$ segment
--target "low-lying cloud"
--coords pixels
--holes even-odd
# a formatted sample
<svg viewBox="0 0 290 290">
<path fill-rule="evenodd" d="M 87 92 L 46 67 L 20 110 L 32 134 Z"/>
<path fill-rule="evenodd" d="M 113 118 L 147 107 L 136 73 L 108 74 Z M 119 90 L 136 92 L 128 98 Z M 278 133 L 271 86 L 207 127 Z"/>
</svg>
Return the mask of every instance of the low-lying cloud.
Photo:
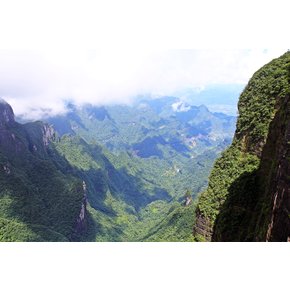
<svg viewBox="0 0 290 290">
<path fill-rule="evenodd" d="M 262 65 L 286 51 L 285 49 L 267 50 L 177 50 L 157 51 L 139 51 L 111 49 L 113 50 L 65 51 L 18 51 L 4 50 L 0 51 L 0 96 L 8 101 L 13 107 L 16 114 L 21 115 L 26 115 L 33 119 L 39 118 L 46 114 L 50 115 L 63 113 L 65 109 L 64 104 L 67 99 L 79 105 L 86 103 L 98 105 L 129 103 L 139 95 L 149 95 L 153 96 L 169 95 L 185 88 L 201 88 L 213 84 L 245 84 L 254 72 Z"/>
</svg>

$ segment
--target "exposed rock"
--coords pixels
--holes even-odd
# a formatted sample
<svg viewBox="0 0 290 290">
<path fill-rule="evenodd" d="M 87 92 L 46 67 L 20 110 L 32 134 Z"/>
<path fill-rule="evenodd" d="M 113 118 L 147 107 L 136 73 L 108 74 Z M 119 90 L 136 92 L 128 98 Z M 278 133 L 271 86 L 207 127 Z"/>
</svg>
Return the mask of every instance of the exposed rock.
<svg viewBox="0 0 290 290">
<path fill-rule="evenodd" d="M 43 141 L 44 146 L 47 147 L 51 141 L 55 140 L 55 132 L 52 126 L 48 124 L 44 123 L 42 127 Z"/>
<path fill-rule="evenodd" d="M 4 149 L 4 152 L 13 150 L 15 153 L 20 152 L 22 152 L 23 149 L 23 145 L 21 141 L 17 138 L 16 138 L 15 134 L 10 131 L 10 129 L 17 127 L 18 123 L 15 121 L 14 114 L 12 107 L 4 100 L 0 98 L 0 145 L 2 148 L 2 152 Z"/>
<path fill-rule="evenodd" d="M 192 200 L 192 198 L 190 197 L 186 197 L 185 204 L 185 206 L 189 206 L 191 204 Z"/>
<path fill-rule="evenodd" d="M 290 127 L 290 53 L 288 52 L 282 56 L 270 62 L 255 73 L 241 95 L 239 102 L 239 115 L 234 139 L 232 144 L 216 162 L 210 177 L 208 189 L 201 194 L 196 211 L 196 224 L 194 228 L 194 234 L 202 235 L 203 239 L 217 241 L 287 241 L 290 236 Z"/>
<path fill-rule="evenodd" d="M 79 240 L 89 224 L 86 219 L 87 215 L 86 208 L 87 202 L 86 185 L 80 183 L 79 176 L 72 171 L 64 157 L 60 156 L 54 146 L 47 146 L 56 138 L 52 127 L 39 121 L 22 124 L 15 122 L 12 109 L 6 102 L 0 101 L 0 155 L 1 194 L 9 193 L 9 204 L 5 199 L 1 201 L 1 218 L 5 218 L 5 223 L 13 225 L 13 231 L 7 230 L 0 226 L 0 241 L 58 241 Z M 9 212 L 9 218 L 5 213 Z M 22 225 L 25 226 L 22 232 Z"/>
<path fill-rule="evenodd" d="M 6 174 L 9 175 L 11 172 L 9 165 L 10 164 L 5 164 L 4 166 L 3 164 L 3 169 Z"/>
<path fill-rule="evenodd" d="M 82 184 L 83 186 L 83 191 L 86 192 L 86 188 L 87 189 L 85 181 L 84 180 Z"/>
<path fill-rule="evenodd" d="M 7 126 L 6 125 L 10 126 L 14 124 L 15 122 L 14 114 L 13 110 L 9 104 L 4 101 L 4 100 L 0 98 L 0 128 L 3 127 Z"/>
<path fill-rule="evenodd" d="M 213 231 L 212 226 L 210 222 L 206 217 L 202 216 L 200 212 L 197 212 L 196 221 L 195 225 L 193 229 L 193 235 L 196 237 L 198 237 L 198 235 L 202 236 L 206 241 L 210 241 L 212 236 Z"/>
<path fill-rule="evenodd" d="M 81 233 L 86 230 L 86 224 L 85 220 L 86 216 L 86 208 L 87 200 L 85 195 L 81 205 L 81 208 L 79 216 L 77 219 L 76 231 L 77 233 Z"/>
<path fill-rule="evenodd" d="M 268 139 L 262 157 L 260 175 L 268 181 L 264 186 L 264 192 L 263 200 L 268 199 L 271 201 L 270 208 L 270 219 L 267 230 L 266 237 L 266 241 L 287 241 L 290 236 L 290 156 L 290 97 L 286 98 L 271 125 Z"/>
<path fill-rule="evenodd" d="M 82 187 L 83 185 L 83 191 L 84 193 L 81 205 L 81 209 L 78 217 L 76 223 L 75 231 L 77 234 L 81 234 L 85 232 L 87 229 L 87 224 L 86 220 L 87 210 L 86 208 L 87 204 L 86 184 L 84 181 L 83 182 Z"/>
</svg>

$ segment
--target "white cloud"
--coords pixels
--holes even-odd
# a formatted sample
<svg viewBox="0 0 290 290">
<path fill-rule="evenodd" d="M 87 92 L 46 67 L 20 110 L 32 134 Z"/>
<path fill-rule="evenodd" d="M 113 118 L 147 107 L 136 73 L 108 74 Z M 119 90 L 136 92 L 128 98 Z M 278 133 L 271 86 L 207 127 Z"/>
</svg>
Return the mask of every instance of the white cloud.
<svg viewBox="0 0 290 290">
<path fill-rule="evenodd" d="M 246 83 L 253 73 L 263 65 L 272 59 L 279 56 L 286 51 L 285 49 L 267 50 L 258 49 L 254 50 L 157 50 L 112 49 L 106 50 L 74 51 L 70 50 L 60 51 L 53 50 L 36 52 L 28 51 L 14 51 L 4 50 L 0 51 L 0 96 L 6 99 L 14 108 L 16 114 L 28 114 L 32 117 L 38 118 L 44 113 L 55 114 L 63 112 L 63 100 L 69 99 L 79 104 L 87 102 L 94 104 L 128 103 L 136 96 L 141 94 L 162 95 L 169 95 L 177 90 L 187 88 L 199 88 L 212 84 Z"/>
<path fill-rule="evenodd" d="M 179 102 L 177 102 L 171 105 L 171 106 L 173 110 L 173 111 L 178 112 L 186 112 L 190 110 L 190 106 L 189 106 L 185 103 L 181 101 Z"/>
</svg>

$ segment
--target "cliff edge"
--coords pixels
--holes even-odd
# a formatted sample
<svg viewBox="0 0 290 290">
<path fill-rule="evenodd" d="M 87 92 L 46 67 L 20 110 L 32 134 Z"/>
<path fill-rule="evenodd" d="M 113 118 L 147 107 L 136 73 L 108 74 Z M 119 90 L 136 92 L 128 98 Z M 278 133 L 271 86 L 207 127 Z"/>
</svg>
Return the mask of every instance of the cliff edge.
<svg viewBox="0 0 290 290">
<path fill-rule="evenodd" d="M 287 241 L 290 234 L 289 212 L 290 208 L 289 175 L 289 144 L 290 124 L 289 120 L 290 70 L 290 51 L 278 58 L 273 60 L 255 73 L 242 93 L 238 104 L 239 112 L 235 136 L 231 145 L 216 162 L 211 173 L 207 190 L 200 195 L 196 211 L 196 222 L 193 231 L 196 240 L 201 241 Z"/>
</svg>

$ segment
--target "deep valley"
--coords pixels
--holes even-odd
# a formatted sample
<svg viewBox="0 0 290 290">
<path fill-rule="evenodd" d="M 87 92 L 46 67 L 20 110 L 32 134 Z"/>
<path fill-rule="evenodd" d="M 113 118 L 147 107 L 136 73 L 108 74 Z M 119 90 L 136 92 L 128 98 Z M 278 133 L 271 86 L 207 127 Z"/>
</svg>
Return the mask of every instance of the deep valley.
<svg viewBox="0 0 290 290">
<path fill-rule="evenodd" d="M 131 106 L 94 107 L 89 105 L 80 108 L 68 103 L 68 115 L 51 118 L 43 122 L 32 122 L 22 125 L 14 121 L 12 108 L 2 100 L 1 106 L 2 122 L 1 134 L 10 137 L 1 142 L 2 150 L 2 190 L 1 198 L 3 226 L 1 230 L 1 240 L 52 240 L 65 239 L 75 241 L 192 241 L 194 202 L 197 195 L 207 184 L 207 179 L 214 161 L 230 143 L 234 130 L 236 118 L 218 113 L 212 113 L 204 106 L 195 107 L 187 105 L 172 97 L 165 97 L 160 99 L 152 100 L 144 99 Z M 185 195 L 188 190 L 190 202 L 185 206 Z M 46 235 L 46 230 L 56 232 L 49 239 Z M 4 121 L 7 113 L 12 122 Z M 13 231 L 16 223 L 21 231 Z M 22 212 L 25 207 L 29 213 Z"/>
<path fill-rule="evenodd" d="M 15 116 L 12 108 L 4 99 L 0 99 L 0 241 L 73 241 L 112 242 L 163 241 L 167 242 L 216 241 L 290 241 L 290 173 L 289 169 L 290 151 L 290 51 L 271 61 L 256 72 L 241 93 L 238 104 L 238 117 L 211 111 L 204 105 L 195 106 L 175 96 L 160 96 L 156 97 L 140 96 L 128 105 L 93 105 L 89 103 L 77 104 L 72 101 L 65 101 L 65 111 L 60 114 L 44 115 L 38 122 L 28 116 Z M 212 95 L 203 94 L 211 101 Z"/>
</svg>

